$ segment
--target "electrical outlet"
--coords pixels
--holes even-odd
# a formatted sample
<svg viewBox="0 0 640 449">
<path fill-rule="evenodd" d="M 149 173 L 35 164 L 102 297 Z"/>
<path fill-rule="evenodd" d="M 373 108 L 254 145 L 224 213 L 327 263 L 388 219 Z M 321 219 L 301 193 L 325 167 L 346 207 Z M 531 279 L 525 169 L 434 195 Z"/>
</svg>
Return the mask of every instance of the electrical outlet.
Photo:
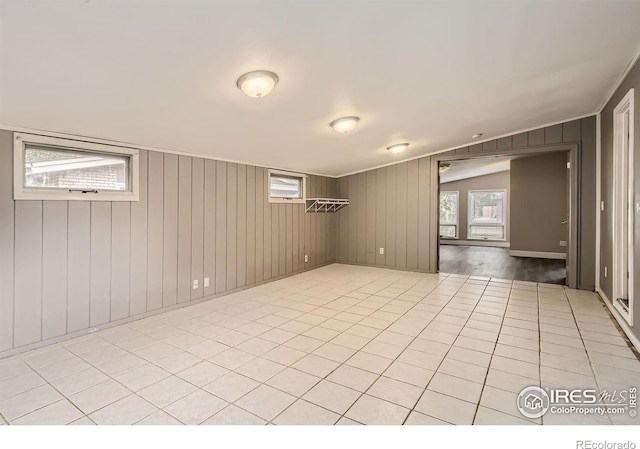
<svg viewBox="0 0 640 449">
<path fill-rule="evenodd" d="M 567 246 L 567 242 L 566 241 L 562 241 L 562 239 L 559 243 L 560 247 L 565 247 Z"/>
<path fill-rule="evenodd" d="M 604 268 L 604 274 L 605 278 L 606 278 L 608 274 L 608 269 L 606 265 Z"/>
<path fill-rule="evenodd" d="M 380 248 L 379 250 L 379 254 L 382 255 L 384 255 L 384 248 Z"/>
<path fill-rule="evenodd" d="M 204 280 L 204 288 L 209 287 L 210 283 L 210 279 L 209 277 L 205 277 Z"/>
<path fill-rule="evenodd" d="M 309 256 L 307 255 L 305 255 L 304 258 L 305 263 L 307 263 L 309 260 Z"/>
<path fill-rule="evenodd" d="M 193 287 L 194 291 L 196 289 L 198 289 L 198 280 L 193 280 Z"/>
<path fill-rule="evenodd" d="M 603 211 L 605 210 L 605 202 L 603 201 L 601 201 L 600 207 L 602 212 Z"/>
</svg>

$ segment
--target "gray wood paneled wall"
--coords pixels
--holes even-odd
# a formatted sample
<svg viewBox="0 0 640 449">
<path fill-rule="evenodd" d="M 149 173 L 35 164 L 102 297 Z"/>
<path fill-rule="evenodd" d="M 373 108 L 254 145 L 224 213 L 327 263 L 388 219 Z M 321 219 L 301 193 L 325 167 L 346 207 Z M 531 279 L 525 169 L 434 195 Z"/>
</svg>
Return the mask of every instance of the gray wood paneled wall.
<svg viewBox="0 0 640 449">
<path fill-rule="evenodd" d="M 11 131 L 0 130 L 0 353 L 120 320 L 233 290 L 318 266 L 335 260 L 336 214 L 305 213 L 303 204 L 271 204 L 267 202 L 267 168 L 157 152 L 140 151 L 140 202 L 52 201 L 13 201 L 13 140 Z M 309 175 L 306 192 L 309 197 L 336 197 L 337 179 Z M 204 286 L 204 277 L 210 278 L 209 287 Z M 198 281 L 198 289 L 192 289 L 193 279 Z M 309 263 L 304 262 L 305 253 L 309 256 Z"/>
<path fill-rule="evenodd" d="M 428 206 L 431 193 L 430 182 L 430 157 L 422 158 L 340 178 L 337 183 L 340 197 L 349 198 L 351 204 L 338 212 L 338 225 L 339 231 L 336 237 L 336 260 L 348 263 L 415 270 L 429 272 L 436 269 L 429 266 L 429 217 Z M 380 248 L 384 248 L 384 254 L 380 254 Z"/>
<path fill-rule="evenodd" d="M 336 261 L 341 262 L 433 272 L 437 269 L 429 264 L 430 247 L 436 242 L 429 242 L 429 199 L 431 195 L 430 172 L 431 157 L 425 157 L 339 178 L 338 185 L 340 196 L 350 199 L 350 205 L 338 212 L 338 232 L 336 238 Z M 580 202 L 581 228 L 578 233 L 579 245 L 580 271 L 578 275 L 579 288 L 593 290 L 595 283 L 595 242 L 596 124 L 595 116 L 592 116 L 449 151 L 445 154 L 467 154 L 472 157 L 501 150 L 516 150 L 520 148 L 540 147 L 562 143 L 579 143 L 581 156 L 580 171 Z M 385 249 L 385 255 L 378 254 L 380 247 Z"/>
</svg>

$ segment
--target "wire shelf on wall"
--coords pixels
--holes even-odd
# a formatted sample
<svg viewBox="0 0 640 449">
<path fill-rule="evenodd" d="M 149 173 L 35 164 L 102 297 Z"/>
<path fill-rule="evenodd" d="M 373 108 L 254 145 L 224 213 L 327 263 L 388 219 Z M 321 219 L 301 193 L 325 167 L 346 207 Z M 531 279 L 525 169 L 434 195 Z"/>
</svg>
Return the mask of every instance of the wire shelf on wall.
<svg viewBox="0 0 640 449">
<path fill-rule="evenodd" d="M 345 206 L 349 204 L 349 200 L 347 199 L 316 198 L 306 198 L 306 212 L 336 212 Z"/>
</svg>

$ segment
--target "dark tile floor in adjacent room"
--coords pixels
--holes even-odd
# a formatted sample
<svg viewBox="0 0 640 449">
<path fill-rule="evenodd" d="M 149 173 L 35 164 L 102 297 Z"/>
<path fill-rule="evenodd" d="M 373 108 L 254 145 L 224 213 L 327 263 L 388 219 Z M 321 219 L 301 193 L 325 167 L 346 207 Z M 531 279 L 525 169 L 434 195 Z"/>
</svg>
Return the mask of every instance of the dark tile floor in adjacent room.
<svg viewBox="0 0 640 449">
<path fill-rule="evenodd" d="M 514 280 L 565 285 L 566 281 L 566 260 L 519 257 L 509 256 L 509 248 L 451 245 L 440 245 L 440 261 L 439 272 L 481 276 Z"/>
</svg>

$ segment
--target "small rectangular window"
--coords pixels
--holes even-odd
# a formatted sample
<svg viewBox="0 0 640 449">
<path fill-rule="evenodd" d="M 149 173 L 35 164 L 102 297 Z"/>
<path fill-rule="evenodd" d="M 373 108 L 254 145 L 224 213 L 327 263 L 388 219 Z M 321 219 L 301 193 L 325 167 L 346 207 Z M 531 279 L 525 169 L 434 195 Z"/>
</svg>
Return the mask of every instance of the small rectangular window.
<svg viewBox="0 0 640 449">
<path fill-rule="evenodd" d="M 273 170 L 269 170 L 268 185 L 268 189 L 269 195 L 268 200 L 272 203 L 304 203 L 306 199 L 306 175 L 295 173 L 285 172 Z"/>
<path fill-rule="evenodd" d="M 138 201 L 138 152 L 127 148 L 42 136 L 16 133 L 14 141 L 15 167 L 14 172 L 14 199 L 61 200 Z"/>
<path fill-rule="evenodd" d="M 440 237 L 443 238 L 458 239 L 458 205 L 459 191 L 444 191 L 440 193 Z"/>
<path fill-rule="evenodd" d="M 469 220 L 468 239 L 474 239 L 499 240 L 505 240 L 506 202 L 506 190 L 483 190 L 481 191 L 469 191 L 469 207 L 468 212 Z"/>
</svg>

